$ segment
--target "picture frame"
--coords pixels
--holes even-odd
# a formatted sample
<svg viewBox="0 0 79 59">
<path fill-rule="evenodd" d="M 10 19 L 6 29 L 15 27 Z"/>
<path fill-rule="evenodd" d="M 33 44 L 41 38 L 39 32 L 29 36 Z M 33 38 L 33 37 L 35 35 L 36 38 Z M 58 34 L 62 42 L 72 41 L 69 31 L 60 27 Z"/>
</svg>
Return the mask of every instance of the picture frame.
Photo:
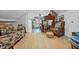
<svg viewBox="0 0 79 59">
<path fill-rule="evenodd" d="M 43 21 L 43 25 L 47 25 L 47 21 Z"/>
<path fill-rule="evenodd" d="M 52 25 L 53 20 L 48 20 L 47 23 L 48 21 L 48 25 Z"/>
<path fill-rule="evenodd" d="M 60 15 L 62 16 L 59 16 L 59 20 L 64 20 L 64 15 Z"/>
</svg>

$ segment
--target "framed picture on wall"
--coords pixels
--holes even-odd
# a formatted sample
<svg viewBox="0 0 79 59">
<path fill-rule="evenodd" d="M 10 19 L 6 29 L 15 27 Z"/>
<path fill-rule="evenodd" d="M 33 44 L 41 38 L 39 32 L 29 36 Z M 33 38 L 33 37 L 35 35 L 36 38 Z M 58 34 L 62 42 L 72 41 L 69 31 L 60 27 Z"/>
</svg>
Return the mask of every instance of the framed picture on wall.
<svg viewBox="0 0 79 59">
<path fill-rule="evenodd" d="M 47 25 L 47 21 L 43 21 L 43 25 Z"/>
<path fill-rule="evenodd" d="M 64 20 L 64 15 L 60 15 L 62 16 L 59 16 L 59 20 Z"/>
<path fill-rule="evenodd" d="M 53 20 L 48 20 L 48 25 L 52 25 Z"/>
</svg>

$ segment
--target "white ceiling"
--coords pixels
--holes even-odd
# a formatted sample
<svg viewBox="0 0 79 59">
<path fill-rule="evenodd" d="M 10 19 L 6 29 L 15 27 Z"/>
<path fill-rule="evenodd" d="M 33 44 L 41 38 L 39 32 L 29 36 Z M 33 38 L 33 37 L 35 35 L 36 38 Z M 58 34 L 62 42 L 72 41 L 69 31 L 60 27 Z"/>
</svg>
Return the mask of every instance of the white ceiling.
<svg viewBox="0 0 79 59">
<path fill-rule="evenodd" d="M 25 14 L 31 12 L 31 11 L 34 12 L 35 11 L 39 12 L 39 13 L 41 12 L 41 13 L 43 12 L 44 13 L 46 12 L 46 10 L 40 11 L 40 10 L 0 10 L 0 19 L 16 19 Z M 67 10 L 55 10 L 57 13 L 63 13 L 63 12 L 66 12 Z M 47 10 L 47 11 L 49 11 Z M 37 13 L 35 12 L 35 13 Z"/>
<path fill-rule="evenodd" d="M 26 11 L 24 10 L 0 10 L 0 19 L 15 19 L 25 14 Z"/>
<path fill-rule="evenodd" d="M 53 10 L 59 14 L 60 13 L 62 13 L 67 11 L 69 10 Z"/>
</svg>

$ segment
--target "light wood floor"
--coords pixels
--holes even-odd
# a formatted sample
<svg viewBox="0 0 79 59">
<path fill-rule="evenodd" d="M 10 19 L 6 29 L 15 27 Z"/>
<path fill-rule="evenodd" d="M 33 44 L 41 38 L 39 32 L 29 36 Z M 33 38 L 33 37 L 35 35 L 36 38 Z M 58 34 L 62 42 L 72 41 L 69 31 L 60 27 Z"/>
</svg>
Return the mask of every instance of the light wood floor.
<svg viewBox="0 0 79 59">
<path fill-rule="evenodd" d="M 52 48 L 57 49 L 55 48 L 62 49 L 60 48 L 65 49 L 71 49 L 71 47 L 70 43 L 66 41 L 66 40 L 55 36 L 54 38 L 49 38 L 44 34 L 46 33 L 26 33 L 26 36 L 22 39 L 21 40 L 21 41 L 17 43 L 14 47 L 16 49 L 45 49 Z"/>
</svg>

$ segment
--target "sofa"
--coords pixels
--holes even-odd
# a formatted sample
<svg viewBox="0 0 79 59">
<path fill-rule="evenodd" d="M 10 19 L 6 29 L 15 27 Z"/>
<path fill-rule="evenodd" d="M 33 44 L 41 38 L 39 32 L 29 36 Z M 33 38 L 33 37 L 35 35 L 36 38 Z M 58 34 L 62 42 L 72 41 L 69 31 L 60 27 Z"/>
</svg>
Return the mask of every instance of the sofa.
<svg viewBox="0 0 79 59">
<path fill-rule="evenodd" d="M 72 48 L 78 48 L 79 50 L 79 32 L 73 32 L 72 35 L 70 42 L 71 41 Z"/>
<path fill-rule="evenodd" d="M 11 24 L 10 23 L 7 27 L 6 25 L 8 24 L 4 24 L 4 26 L 0 27 L 0 48 L 2 49 L 6 49 L 13 48 L 14 45 L 24 37 L 26 32 L 25 33 L 25 28 L 22 24 L 18 24 L 16 27 L 16 30 L 15 27 Z"/>
</svg>

